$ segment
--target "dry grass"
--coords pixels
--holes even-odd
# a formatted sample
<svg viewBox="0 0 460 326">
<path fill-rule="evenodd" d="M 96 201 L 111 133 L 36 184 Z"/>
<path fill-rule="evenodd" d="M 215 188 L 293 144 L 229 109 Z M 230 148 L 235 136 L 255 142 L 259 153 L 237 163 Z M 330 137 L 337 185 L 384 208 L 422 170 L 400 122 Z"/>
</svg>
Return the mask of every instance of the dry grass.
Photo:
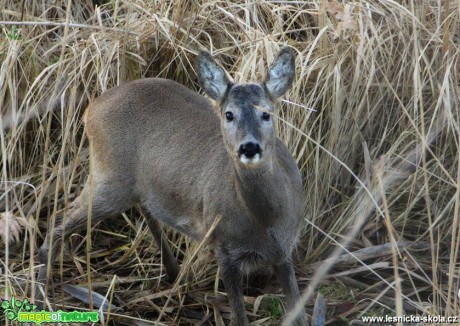
<svg viewBox="0 0 460 326">
<path fill-rule="evenodd" d="M 305 228 L 295 258 L 301 288 L 311 287 L 304 294 L 307 310 L 311 314 L 313 291 L 326 295 L 328 322 L 347 324 L 363 315 L 391 314 L 459 315 L 459 292 L 458 256 L 460 237 L 460 93 L 459 77 L 460 31 L 457 0 L 347 1 L 196 1 L 25 1 L 1 0 L 0 5 L 0 106 L 1 114 L 0 253 L 0 297 L 30 298 L 38 262 L 37 249 L 43 240 L 47 222 L 70 203 L 80 191 L 88 172 L 88 145 L 83 134 L 82 114 L 89 101 L 114 85 L 149 76 L 167 77 L 199 90 L 193 67 L 198 49 L 209 48 L 239 82 L 259 79 L 281 45 L 290 44 L 297 52 L 297 80 L 279 111 L 279 133 L 296 157 L 303 173 L 306 194 Z M 224 290 L 218 283 L 216 263 L 207 247 L 188 266 L 185 285 L 173 287 L 163 282 L 160 255 L 137 208 L 116 219 L 92 226 L 92 250 L 86 254 L 86 232 L 70 235 L 54 273 L 53 302 L 61 310 L 90 308 L 63 290 L 63 283 L 86 287 L 90 278 L 92 290 L 107 296 L 118 309 L 105 315 L 106 324 L 149 325 L 160 319 L 166 325 L 206 323 L 221 325 L 229 313 Z M 275 280 L 268 288 L 245 297 L 252 320 L 265 324 L 279 324 L 279 289 Z M 186 263 L 199 245 L 168 229 L 175 253 Z M 344 250 L 356 253 L 344 256 Z"/>
</svg>

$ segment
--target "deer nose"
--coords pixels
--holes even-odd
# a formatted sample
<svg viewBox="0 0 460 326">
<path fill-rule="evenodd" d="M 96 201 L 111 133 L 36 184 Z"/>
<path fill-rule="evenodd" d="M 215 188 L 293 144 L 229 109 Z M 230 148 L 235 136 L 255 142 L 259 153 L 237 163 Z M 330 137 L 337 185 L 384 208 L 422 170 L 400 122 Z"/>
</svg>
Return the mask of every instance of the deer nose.
<svg viewBox="0 0 460 326">
<path fill-rule="evenodd" d="M 261 154 L 261 149 L 259 144 L 257 143 L 251 142 L 247 142 L 245 143 L 240 145 L 239 149 L 238 150 L 238 155 L 240 158 L 243 154 L 244 155 L 248 158 L 252 158 L 257 154 Z"/>
</svg>

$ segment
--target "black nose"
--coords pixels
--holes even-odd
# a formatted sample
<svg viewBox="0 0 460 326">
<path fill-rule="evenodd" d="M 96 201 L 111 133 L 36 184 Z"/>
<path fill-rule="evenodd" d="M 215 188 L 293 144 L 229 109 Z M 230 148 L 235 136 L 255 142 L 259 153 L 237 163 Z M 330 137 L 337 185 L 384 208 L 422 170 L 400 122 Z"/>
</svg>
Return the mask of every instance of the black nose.
<svg viewBox="0 0 460 326">
<path fill-rule="evenodd" d="M 260 154 L 261 153 L 261 149 L 259 144 L 258 143 L 248 142 L 247 143 L 241 144 L 238 150 L 238 154 L 241 158 L 242 155 L 244 155 L 248 158 L 253 158 L 256 154 Z"/>
</svg>

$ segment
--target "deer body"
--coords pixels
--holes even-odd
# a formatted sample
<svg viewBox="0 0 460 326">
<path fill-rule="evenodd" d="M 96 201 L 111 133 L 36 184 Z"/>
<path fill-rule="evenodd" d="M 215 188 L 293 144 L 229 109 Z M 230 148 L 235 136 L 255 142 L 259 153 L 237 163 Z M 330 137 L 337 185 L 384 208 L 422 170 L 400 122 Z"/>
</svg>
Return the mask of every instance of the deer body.
<svg viewBox="0 0 460 326">
<path fill-rule="evenodd" d="M 82 227 L 87 218 L 88 198 L 92 195 L 92 220 L 96 221 L 120 213 L 139 203 L 150 212 L 149 226 L 163 250 L 163 260 L 169 276 L 174 280 L 179 270 L 177 263 L 161 234 L 157 220 L 197 240 L 202 239 L 218 214 L 223 217 L 211 237 L 221 269 L 221 275 L 229 297 L 233 325 L 247 325 L 242 295 L 241 278 L 245 271 L 262 266 L 273 266 L 286 295 L 290 310 L 300 297 L 291 262 L 291 253 L 297 240 L 302 216 L 303 193 L 300 172 L 286 146 L 275 136 L 271 121 L 258 107 L 271 111 L 274 102 L 269 79 L 261 86 L 257 84 L 232 85 L 222 70 L 208 54 L 201 54 L 198 63 L 199 79 L 207 93 L 218 102 L 217 108 L 206 98 L 173 81 L 155 78 L 139 80 L 116 87 L 104 93 L 91 104 L 86 114 L 87 134 L 92 145 L 93 190 L 88 182 L 69 212 L 65 228 L 57 226 L 50 254 L 49 234 L 40 252 L 40 260 L 46 265 L 40 271 L 38 280 L 46 280 L 49 263 L 54 260 L 58 241 L 64 234 Z M 277 60 L 281 67 L 277 72 L 293 68 L 293 54 L 286 48 Z"/>
</svg>

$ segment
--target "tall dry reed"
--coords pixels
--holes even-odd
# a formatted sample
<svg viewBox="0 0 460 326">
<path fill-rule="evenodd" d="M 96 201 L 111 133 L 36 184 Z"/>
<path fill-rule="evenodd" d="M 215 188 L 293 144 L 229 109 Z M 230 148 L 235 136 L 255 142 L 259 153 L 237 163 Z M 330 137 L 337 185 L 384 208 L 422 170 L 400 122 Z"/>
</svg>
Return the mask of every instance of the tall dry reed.
<svg viewBox="0 0 460 326">
<path fill-rule="evenodd" d="M 81 117 L 88 102 L 109 88 L 134 79 L 149 77 L 171 78 L 199 91 L 194 66 L 197 50 L 208 48 L 239 82 L 259 80 L 281 45 L 287 44 L 297 51 L 297 79 L 278 112 L 279 134 L 296 157 L 303 174 L 306 196 L 305 225 L 296 255 L 296 266 L 308 313 L 311 309 L 313 293 L 322 292 L 327 300 L 327 318 L 329 322 L 346 324 L 363 316 L 388 314 L 459 315 L 459 292 L 458 256 L 460 237 L 460 138 L 459 81 L 460 23 L 458 1 L 405 0 L 309 1 L 91 1 L 26 1 L 0 0 L 0 132 L 0 234 L 0 298 L 31 298 L 38 264 L 37 251 L 47 227 L 79 193 L 88 173 L 88 146 Z M 51 295 L 60 310 L 87 309 L 62 282 L 87 288 L 87 257 L 91 264 L 91 288 L 120 308 L 105 315 L 105 323 L 152 325 L 159 315 L 165 324 L 195 324 L 200 320 L 222 325 L 229 312 L 223 288 L 219 286 L 216 265 L 209 254 L 194 255 L 197 244 L 171 230 L 167 232 L 179 258 L 187 262 L 187 283 L 173 287 L 161 282 L 162 269 L 159 254 L 138 209 L 91 228 L 92 250 L 86 254 L 86 233 L 72 235 L 65 242 Z M 275 280 L 264 292 L 256 291 L 245 297 L 254 322 L 279 325 L 280 294 Z"/>
</svg>

